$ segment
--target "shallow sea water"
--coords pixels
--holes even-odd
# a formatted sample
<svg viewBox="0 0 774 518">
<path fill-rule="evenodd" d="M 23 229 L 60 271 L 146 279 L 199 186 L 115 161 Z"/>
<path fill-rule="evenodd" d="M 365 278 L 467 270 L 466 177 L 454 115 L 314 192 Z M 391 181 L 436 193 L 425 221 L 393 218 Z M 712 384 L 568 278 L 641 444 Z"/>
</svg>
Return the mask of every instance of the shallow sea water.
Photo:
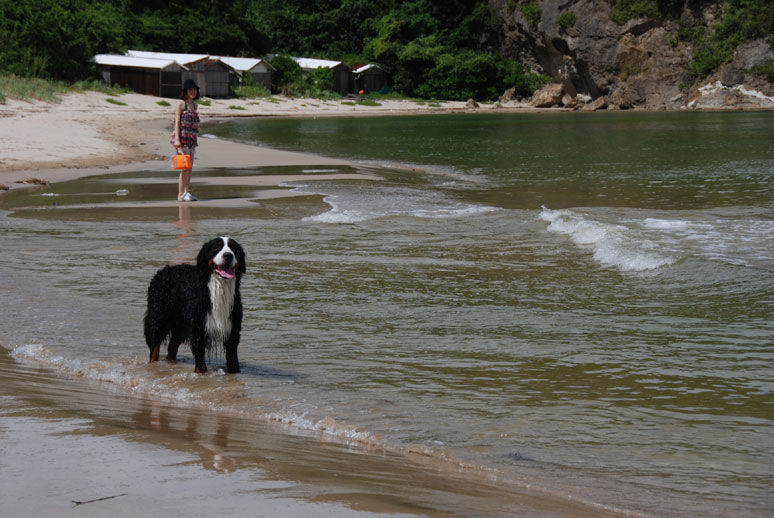
<svg viewBox="0 0 774 518">
<path fill-rule="evenodd" d="M 611 512 L 660 516 L 768 516 L 774 509 L 774 342 L 774 242 L 774 114 L 618 114 L 597 116 L 451 116 L 350 119 L 236 121 L 213 125 L 206 130 L 225 138 L 352 159 L 382 181 L 299 181 L 284 187 L 303 197 L 261 201 L 241 209 L 115 207 L 117 201 L 145 202 L 168 197 L 166 186 L 134 182 L 169 172 L 136 172 L 116 180 L 97 177 L 1 197 L 0 234 L 8 259 L 0 267 L 4 283 L 0 309 L 3 343 L 15 358 L 106 383 L 126 393 L 206 409 L 368 451 L 402 455 L 493 483 L 505 495 L 517 488 Z M 249 253 L 242 289 L 245 312 L 240 376 L 195 376 L 188 350 L 180 363 L 147 365 L 141 326 L 146 286 L 156 269 L 170 262 L 192 261 L 202 242 L 223 233 L 236 238 Z M 195 191 L 202 199 L 240 196 L 241 188 L 210 186 Z M 351 171 L 347 168 L 288 168 L 288 172 L 312 175 Z M 231 176 L 277 173 L 259 168 L 252 170 L 207 172 Z M 212 358 L 210 367 L 223 367 L 223 358 Z"/>
</svg>

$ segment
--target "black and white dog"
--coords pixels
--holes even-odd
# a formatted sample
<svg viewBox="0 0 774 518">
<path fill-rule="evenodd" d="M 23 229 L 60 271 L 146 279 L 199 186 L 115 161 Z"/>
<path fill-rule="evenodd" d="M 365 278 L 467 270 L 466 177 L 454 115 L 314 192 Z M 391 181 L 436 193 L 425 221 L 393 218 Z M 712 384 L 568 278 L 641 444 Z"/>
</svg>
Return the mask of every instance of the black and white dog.
<svg viewBox="0 0 774 518">
<path fill-rule="evenodd" d="M 239 288 L 242 274 L 246 271 L 245 254 L 241 246 L 234 240 L 228 237 L 219 237 L 204 244 L 197 256 L 196 265 L 184 264 L 166 266 L 158 271 L 152 279 L 148 289 L 147 309 L 144 321 L 144 333 L 147 344 L 150 349 L 150 363 L 158 361 L 161 344 L 169 337 L 167 360 L 175 362 L 180 343 L 189 342 L 195 359 L 195 373 L 207 373 L 205 354 L 208 349 L 221 347 L 225 349 L 228 373 L 240 373 L 237 350 L 240 337 L 242 318 L 242 306 Z"/>
</svg>

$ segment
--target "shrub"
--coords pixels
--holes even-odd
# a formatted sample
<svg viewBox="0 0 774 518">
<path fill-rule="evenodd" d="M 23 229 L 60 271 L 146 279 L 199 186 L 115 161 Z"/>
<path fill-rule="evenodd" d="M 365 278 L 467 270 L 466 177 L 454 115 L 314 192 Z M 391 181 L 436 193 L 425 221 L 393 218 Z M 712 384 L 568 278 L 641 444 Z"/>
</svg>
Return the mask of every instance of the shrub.
<svg viewBox="0 0 774 518">
<path fill-rule="evenodd" d="M 332 90 L 334 86 L 334 74 L 332 69 L 328 67 L 321 67 L 295 80 L 289 87 L 290 94 L 294 96 L 315 98 L 326 100 L 332 100 L 340 98 L 340 95 Z"/>
<path fill-rule="evenodd" d="M 273 82 L 272 87 L 278 91 L 286 86 L 294 82 L 302 77 L 302 70 L 299 64 L 294 60 L 287 56 L 278 55 L 273 58 L 270 63 L 274 70 L 272 76 Z"/>
<path fill-rule="evenodd" d="M 774 33 L 774 4 L 768 0 L 727 0 L 727 8 L 722 18 L 711 33 L 696 29 L 692 34 L 694 38 L 692 42 L 694 46 L 693 61 L 687 68 L 694 82 L 707 76 L 724 63 L 732 59 L 737 46 L 741 43 L 766 36 Z"/>
<path fill-rule="evenodd" d="M 758 65 L 750 69 L 749 72 L 755 75 L 763 78 L 770 82 L 774 83 L 774 61 L 770 61 L 767 63 L 762 65 Z"/>
<path fill-rule="evenodd" d="M 657 2 L 656 0 L 607 0 L 611 8 L 610 15 L 611 19 L 619 24 L 624 24 L 629 20 L 635 18 L 656 18 L 660 15 Z"/>
<path fill-rule="evenodd" d="M 265 86 L 256 82 L 251 76 L 247 75 L 242 80 L 239 86 L 233 88 L 232 92 L 233 96 L 240 98 L 250 98 L 267 97 L 271 95 L 270 90 Z"/>
<path fill-rule="evenodd" d="M 576 22 L 576 17 L 575 13 L 571 11 L 568 11 L 561 14 L 557 19 L 557 24 L 565 30 L 573 26 Z"/>
<path fill-rule="evenodd" d="M 531 95 L 543 80 L 540 76 L 525 73 L 521 64 L 499 56 L 473 51 L 461 51 L 463 52 L 444 54 L 439 57 L 435 65 L 428 73 L 424 82 L 415 90 L 418 96 L 426 98 L 443 99 L 463 101 L 473 98 L 480 101 L 495 99 L 508 88 L 514 87 L 519 95 Z"/>
<path fill-rule="evenodd" d="M 537 0 L 526 0 L 519 5 L 519 9 L 522 14 L 525 18 L 533 27 L 537 27 L 540 21 L 541 17 L 541 10 Z"/>
</svg>

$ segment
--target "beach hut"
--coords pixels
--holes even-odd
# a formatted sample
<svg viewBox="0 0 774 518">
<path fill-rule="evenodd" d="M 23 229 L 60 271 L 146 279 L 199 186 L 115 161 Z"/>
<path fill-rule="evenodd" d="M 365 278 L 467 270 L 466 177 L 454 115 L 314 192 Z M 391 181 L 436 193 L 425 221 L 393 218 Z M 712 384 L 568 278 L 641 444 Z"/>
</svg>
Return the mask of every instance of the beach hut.
<svg viewBox="0 0 774 518">
<path fill-rule="evenodd" d="M 179 96 L 183 73 L 187 71 L 186 67 L 173 60 L 169 60 L 118 55 L 98 54 L 93 58 L 104 81 L 109 86 L 118 85 L 132 90 L 141 94 L 165 97 L 175 97 Z"/>
<path fill-rule="evenodd" d="M 207 90 L 206 67 L 206 62 L 211 56 L 204 54 L 194 54 L 174 53 L 128 50 L 127 56 L 175 61 L 185 67 L 180 85 L 186 80 L 193 79 L 200 88 L 200 95 L 205 96 L 212 96 Z"/>
<path fill-rule="evenodd" d="M 383 88 L 389 86 L 387 73 L 382 68 L 375 64 L 368 64 L 355 68 L 353 71 L 356 87 L 356 91 L 373 92 L 378 92 Z"/>
<path fill-rule="evenodd" d="M 293 57 L 292 59 L 297 62 L 303 71 L 308 72 L 321 68 L 328 67 L 332 69 L 334 73 L 334 90 L 341 95 L 346 95 L 354 92 L 354 79 L 351 67 L 339 61 L 324 60 L 320 59 Z"/>
<path fill-rule="evenodd" d="M 208 97 L 228 97 L 232 78 L 236 77 L 236 72 L 232 67 L 218 59 L 211 58 L 205 61 L 205 88 Z"/>
<path fill-rule="evenodd" d="M 261 84 L 270 89 L 272 77 L 272 68 L 270 64 L 261 58 L 218 56 L 210 56 L 216 58 L 233 68 L 241 80 L 249 76 L 257 84 Z"/>
</svg>

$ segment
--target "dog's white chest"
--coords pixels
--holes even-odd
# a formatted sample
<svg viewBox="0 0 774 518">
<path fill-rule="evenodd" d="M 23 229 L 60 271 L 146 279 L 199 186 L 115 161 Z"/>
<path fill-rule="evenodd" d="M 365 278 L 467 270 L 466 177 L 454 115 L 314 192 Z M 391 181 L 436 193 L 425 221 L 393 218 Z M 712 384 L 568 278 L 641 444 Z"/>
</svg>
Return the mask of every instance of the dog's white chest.
<svg viewBox="0 0 774 518">
<path fill-rule="evenodd" d="M 232 329 L 232 324 L 230 316 L 234 305 L 235 287 L 234 279 L 224 279 L 217 275 L 211 275 L 208 285 L 211 303 L 211 309 L 206 318 L 206 330 L 210 337 L 210 343 L 221 345 L 229 336 Z"/>
</svg>

